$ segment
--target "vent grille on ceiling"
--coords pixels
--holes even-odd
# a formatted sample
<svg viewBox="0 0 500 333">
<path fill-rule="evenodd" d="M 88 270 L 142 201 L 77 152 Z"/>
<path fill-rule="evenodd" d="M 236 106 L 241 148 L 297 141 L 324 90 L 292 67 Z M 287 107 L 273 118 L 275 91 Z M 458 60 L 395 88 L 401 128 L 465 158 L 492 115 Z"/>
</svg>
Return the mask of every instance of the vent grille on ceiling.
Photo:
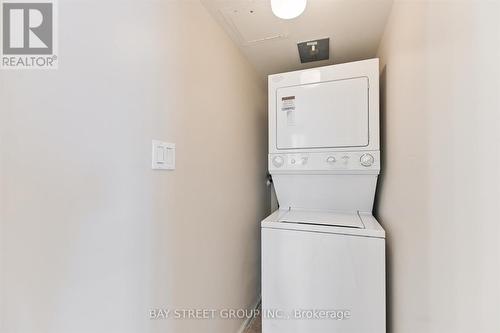
<svg viewBox="0 0 500 333">
<path fill-rule="evenodd" d="M 297 44 L 298 50 L 300 57 L 301 63 L 306 63 L 315 61 L 328 60 L 329 58 L 329 38 L 325 38 L 321 39 L 302 42 Z"/>
</svg>

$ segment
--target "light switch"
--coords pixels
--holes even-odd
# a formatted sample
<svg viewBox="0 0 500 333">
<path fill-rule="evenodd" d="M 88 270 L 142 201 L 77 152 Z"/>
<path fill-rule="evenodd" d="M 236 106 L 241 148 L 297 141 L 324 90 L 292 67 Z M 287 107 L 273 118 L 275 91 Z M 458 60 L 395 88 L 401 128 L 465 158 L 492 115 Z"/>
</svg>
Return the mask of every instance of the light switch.
<svg viewBox="0 0 500 333">
<path fill-rule="evenodd" d="M 175 170 L 175 143 L 169 143 L 156 140 L 152 140 L 152 169 Z"/>
<path fill-rule="evenodd" d="M 164 164 L 166 160 L 165 155 L 165 148 L 162 146 L 158 145 L 156 148 L 156 163 L 160 164 Z"/>
</svg>

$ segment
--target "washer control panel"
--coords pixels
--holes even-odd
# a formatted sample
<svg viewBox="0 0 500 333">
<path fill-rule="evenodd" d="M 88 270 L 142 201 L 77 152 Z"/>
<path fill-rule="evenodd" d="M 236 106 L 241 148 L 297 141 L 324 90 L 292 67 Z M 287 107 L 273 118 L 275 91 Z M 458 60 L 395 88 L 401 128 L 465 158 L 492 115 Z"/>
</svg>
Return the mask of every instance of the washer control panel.
<svg viewBox="0 0 500 333">
<path fill-rule="evenodd" d="M 380 170 L 380 151 L 365 151 L 361 152 L 347 152 L 313 153 L 269 154 L 269 171 L 314 171 L 346 171 L 350 170 L 357 171 L 375 171 Z"/>
</svg>

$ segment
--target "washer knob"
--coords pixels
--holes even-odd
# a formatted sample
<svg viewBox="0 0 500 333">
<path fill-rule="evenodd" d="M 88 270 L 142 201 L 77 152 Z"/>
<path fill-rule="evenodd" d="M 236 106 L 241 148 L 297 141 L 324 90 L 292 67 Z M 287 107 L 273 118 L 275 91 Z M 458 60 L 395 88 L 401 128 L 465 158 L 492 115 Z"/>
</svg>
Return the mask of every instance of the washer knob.
<svg viewBox="0 0 500 333">
<path fill-rule="evenodd" d="M 368 154 L 363 154 L 360 158 L 360 162 L 362 166 L 368 167 L 372 165 L 374 162 L 374 157 L 370 154 L 366 153 Z"/>
<path fill-rule="evenodd" d="M 334 156 L 329 156 L 328 158 L 327 156 L 326 162 L 330 164 L 332 164 L 336 162 L 336 160 Z"/>
<path fill-rule="evenodd" d="M 279 156 L 275 156 L 274 158 L 273 156 L 272 162 L 274 166 L 278 168 L 282 166 L 284 163 L 284 161 L 283 157 Z"/>
</svg>

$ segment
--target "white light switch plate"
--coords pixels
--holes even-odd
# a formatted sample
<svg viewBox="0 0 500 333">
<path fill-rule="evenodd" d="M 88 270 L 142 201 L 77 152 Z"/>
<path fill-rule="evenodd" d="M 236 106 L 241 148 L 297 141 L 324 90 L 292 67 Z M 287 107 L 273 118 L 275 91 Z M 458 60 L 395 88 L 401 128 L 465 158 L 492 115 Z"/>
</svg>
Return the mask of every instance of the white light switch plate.
<svg viewBox="0 0 500 333">
<path fill-rule="evenodd" d="M 169 143 L 156 140 L 152 140 L 152 169 L 169 170 L 175 170 L 175 143 Z"/>
</svg>

